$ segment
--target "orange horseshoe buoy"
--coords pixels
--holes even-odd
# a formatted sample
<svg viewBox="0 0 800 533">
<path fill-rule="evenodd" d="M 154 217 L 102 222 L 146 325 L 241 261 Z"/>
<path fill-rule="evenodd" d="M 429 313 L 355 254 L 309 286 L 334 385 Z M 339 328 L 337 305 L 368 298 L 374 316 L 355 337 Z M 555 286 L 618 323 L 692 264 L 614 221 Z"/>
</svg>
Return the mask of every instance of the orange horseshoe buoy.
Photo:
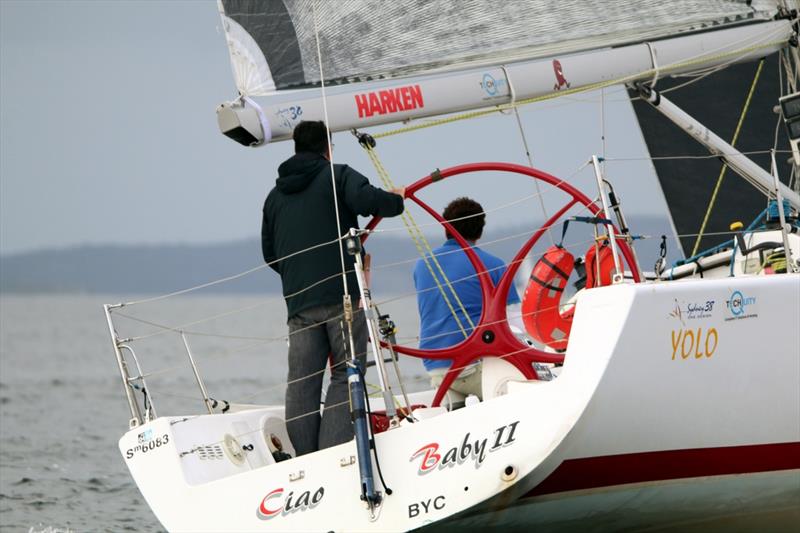
<svg viewBox="0 0 800 533">
<path fill-rule="evenodd" d="M 605 242 L 598 247 L 592 245 L 587 251 L 585 255 L 586 281 L 586 288 L 590 288 L 611 285 L 612 281 L 612 277 L 615 270 L 613 255 L 609 246 Z M 599 280 L 596 278 L 599 271 Z"/>
<path fill-rule="evenodd" d="M 572 319 L 572 311 L 562 314 L 559 309 L 560 300 L 568 279 L 574 268 L 574 256 L 562 247 L 554 246 L 546 251 L 533 268 L 523 299 L 521 308 L 523 316 L 523 322 L 529 335 L 538 341 L 557 350 L 566 350 Z"/>
<path fill-rule="evenodd" d="M 523 322 L 529 335 L 535 340 L 559 351 L 566 350 L 574 312 L 574 306 L 563 313 L 560 309 L 560 300 L 569 277 L 574 268 L 574 256 L 562 247 L 554 246 L 546 251 L 533 268 L 522 302 Z M 599 253 L 593 244 L 585 254 L 586 276 L 586 288 L 610 285 L 614 268 L 613 256 L 607 245 L 599 246 Z M 598 263 L 600 276 L 598 280 Z"/>
</svg>

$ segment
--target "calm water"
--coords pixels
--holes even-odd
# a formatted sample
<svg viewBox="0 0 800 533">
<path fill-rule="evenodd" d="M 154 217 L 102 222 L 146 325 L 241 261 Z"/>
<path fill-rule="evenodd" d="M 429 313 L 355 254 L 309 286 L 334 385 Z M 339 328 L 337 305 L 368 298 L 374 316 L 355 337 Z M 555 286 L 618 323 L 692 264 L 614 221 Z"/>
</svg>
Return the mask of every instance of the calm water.
<svg viewBox="0 0 800 533">
<path fill-rule="evenodd" d="M 130 477 L 116 444 L 126 430 L 129 416 L 101 304 L 117 302 L 119 298 L 64 295 L 0 296 L 0 528 L 16 531 L 70 530 L 79 531 L 157 531 L 161 528 Z M 188 336 L 211 397 L 238 402 L 281 403 L 286 369 L 285 310 L 282 299 L 271 297 L 186 297 L 122 309 L 126 314 L 167 326 L 183 325 L 187 331 L 206 334 Z M 172 332 L 131 342 L 146 373 L 161 372 L 147 381 L 159 415 L 194 414 L 202 408 L 196 383 L 192 379 L 179 336 Z M 401 327 L 400 335 L 416 335 L 418 326 L 412 299 L 381 306 L 383 312 L 389 311 Z M 121 337 L 142 337 L 162 330 L 118 315 L 114 322 Z M 419 389 L 423 382 L 420 363 L 412 361 L 403 364 L 405 376 Z M 206 317 L 226 314 L 212 321 L 185 326 Z"/>
</svg>

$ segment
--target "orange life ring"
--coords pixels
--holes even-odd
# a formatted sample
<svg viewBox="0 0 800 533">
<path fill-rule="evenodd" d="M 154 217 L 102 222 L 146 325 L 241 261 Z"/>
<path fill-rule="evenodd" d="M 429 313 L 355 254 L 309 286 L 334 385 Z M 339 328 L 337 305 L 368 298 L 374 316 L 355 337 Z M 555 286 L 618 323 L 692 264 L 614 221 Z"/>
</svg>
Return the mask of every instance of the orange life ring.
<svg viewBox="0 0 800 533">
<path fill-rule="evenodd" d="M 563 352 L 567 347 L 574 311 L 574 307 L 562 312 L 560 308 L 560 300 L 575 265 L 574 256 L 562 247 L 554 246 L 546 251 L 533 268 L 522 302 L 522 318 L 528 334 L 535 340 L 556 350 Z M 586 276 L 586 288 L 610 285 L 614 268 L 613 256 L 607 245 L 599 246 L 599 252 L 593 244 L 585 254 Z M 600 276 L 597 280 L 598 264 Z"/>
<path fill-rule="evenodd" d="M 611 250 L 608 244 L 604 243 L 597 247 L 592 244 L 585 254 L 586 282 L 586 288 L 590 288 L 611 285 L 612 281 L 612 277 L 615 270 L 613 255 Z M 599 281 L 596 277 L 599 271 Z"/>
<path fill-rule="evenodd" d="M 574 268 L 574 256 L 562 247 L 554 246 L 546 251 L 533 268 L 524 295 L 521 307 L 523 322 L 529 335 L 534 339 L 556 350 L 566 349 L 572 318 L 572 311 L 562 315 L 559 309 L 560 300 L 568 279 Z"/>
</svg>

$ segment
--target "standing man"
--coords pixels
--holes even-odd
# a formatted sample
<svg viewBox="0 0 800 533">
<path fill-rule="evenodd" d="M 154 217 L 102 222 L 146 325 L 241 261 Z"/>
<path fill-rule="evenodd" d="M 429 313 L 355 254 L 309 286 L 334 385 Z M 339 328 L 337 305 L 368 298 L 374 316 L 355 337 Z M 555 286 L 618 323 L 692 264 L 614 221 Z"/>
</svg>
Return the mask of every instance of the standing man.
<svg viewBox="0 0 800 533">
<path fill-rule="evenodd" d="M 459 322 L 468 335 L 472 330 L 464 314 L 435 266 L 434 271 L 458 317 L 457 321 L 439 290 L 433 277 L 421 258 L 416 264 L 413 273 L 420 319 L 420 349 L 437 349 L 450 347 L 462 341 L 465 337 L 459 326 Z M 432 251 L 474 325 L 478 324 L 482 311 L 482 297 L 479 280 L 475 270 L 464 251 L 450 233 L 446 230 L 446 243 Z M 442 215 L 462 236 L 472 247 L 487 269 L 494 284 L 498 283 L 507 268 L 503 260 L 477 247 L 476 242 L 481 238 L 485 222 L 485 214 L 481 205 L 470 198 L 462 197 L 454 200 L 447 205 Z M 473 394 L 482 399 L 482 374 L 479 362 L 463 369 L 451 386 L 452 389 L 465 395 Z M 432 387 L 438 387 L 452 364 L 451 360 L 423 359 L 423 363 L 431 379 Z M 520 299 L 512 284 L 509 290 L 507 305 L 519 305 Z"/>
<path fill-rule="evenodd" d="M 335 191 L 331 179 L 331 146 L 324 122 L 302 121 L 294 128 L 295 155 L 279 165 L 277 183 L 267 196 L 263 209 L 262 248 L 264 259 L 281 277 L 284 297 L 287 305 L 289 334 L 288 375 L 285 404 L 288 433 L 298 456 L 342 443 L 354 438 L 349 409 L 346 364 L 350 347 L 342 317 L 344 292 L 334 196 L 338 200 L 339 226 L 343 233 L 358 225 L 358 215 L 389 217 L 403 213 L 404 188 L 388 192 L 372 186 L 366 177 L 346 165 L 334 165 Z M 363 369 L 367 334 L 363 311 L 354 313 L 353 334 L 357 355 Z M 354 310 L 358 308 L 359 295 L 353 257 L 345 253 L 344 257 L 348 290 L 352 297 Z M 322 414 L 320 410 L 322 379 L 330 352 L 333 356 L 331 377 Z"/>
</svg>

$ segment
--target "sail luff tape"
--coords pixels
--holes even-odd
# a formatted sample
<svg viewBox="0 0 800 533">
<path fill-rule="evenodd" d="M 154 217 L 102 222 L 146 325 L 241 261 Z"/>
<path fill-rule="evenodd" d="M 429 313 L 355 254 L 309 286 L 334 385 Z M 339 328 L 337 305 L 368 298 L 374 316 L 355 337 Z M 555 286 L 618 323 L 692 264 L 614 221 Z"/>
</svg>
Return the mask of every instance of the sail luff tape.
<svg viewBox="0 0 800 533">
<path fill-rule="evenodd" d="M 243 95 L 241 97 L 242 101 L 243 101 L 255 109 L 259 117 L 259 119 L 262 129 L 264 138 L 263 143 L 266 144 L 270 142 L 272 135 L 272 131 L 268 121 L 264 113 L 262 108 L 253 100 L 249 96 Z"/>
</svg>

